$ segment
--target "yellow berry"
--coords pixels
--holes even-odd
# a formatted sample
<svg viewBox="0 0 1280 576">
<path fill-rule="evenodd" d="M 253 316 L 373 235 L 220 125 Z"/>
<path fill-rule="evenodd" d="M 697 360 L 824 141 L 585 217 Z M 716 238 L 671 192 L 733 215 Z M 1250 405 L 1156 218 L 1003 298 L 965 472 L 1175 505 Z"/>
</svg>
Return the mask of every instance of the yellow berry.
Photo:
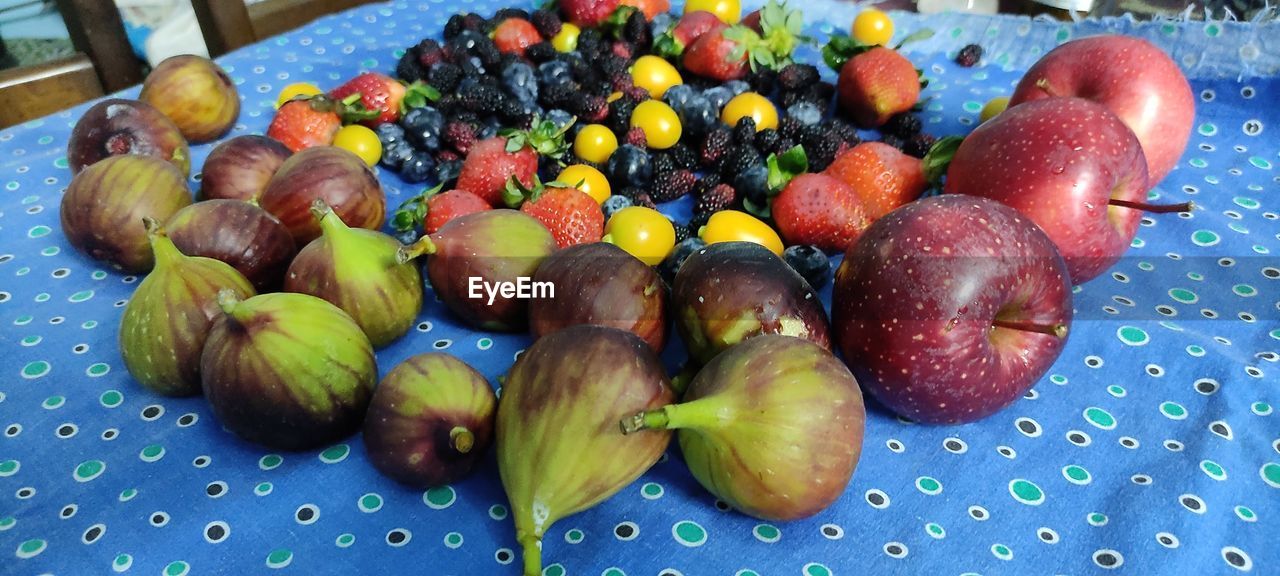
<svg viewBox="0 0 1280 576">
<path fill-rule="evenodd" d="M 602 241 L 612 243 L 651 266 L 661 263 L 671 251 L 675 243 L 675 232 L 673 224 L 661 213 L 650 208 L 639 206 L 631 206 L 618 211 L 608 221 Z"/>
<path fill-rule="evenodd" d="M 709 244 L 734 241 L 743 241 L 756 243 L 765 247 L 779 256 L 783 255 L 784 247 L 783 243 L 778 235 L 769 225 L 749 214 L 735 210 L 723 210 L 713 214 L 704 227 L 700 230 L 699 235 L 703 240 Z"/>
<path fill-rule="evenodd" d="M 607 103 L 612 103 L 620 99 L 623 95 L 623 93 L 618 91 L 614 91 L 609 94 L 606 99 Z"/>
<path fill-rule="evenodd" d="M 602 204 L 611 194 L 611 187 L 605 175 L 595 168 L 584 164 L 575 164 L 565 167 L 555 179 L 560 182 L 575 187 L 591 196 L 598 204 Z"/>
<path fill-rule="evenodd" d="M 867 45 L 886 45 L 892 38 L 894 31 L 894 25 L 892 19 L 884 12 L 873 8 L 869 8 L 859 13 L 853 22 L 852 35 L 855 40 Z"/>
<path fill-rule="evenodd" d="M 658 100 L 646 100 L 635 107 L 630 119 L 630 127 L 640 127 L 645 133 L 647 147 L 660 150 L 672 147 L 678 142 L 682 132 L 682 127 L 678 116 L 670 106 Z"/>
<path fill-rule="evenodd" d="M 313 84 L 304 82 L 302 83 L 293 83 L 286 86 L 281 90 L 276 103 L 276 107 L 278 108 L 291 99 L 297 96 L 315 96 L 323 93 L 322 90 Z"/>
<path fill-rule="evenodd" d="M 690 0 L 685 4 L 684 15 L 694 11 L 707 11 L 717 16 L 720 20 L 726 24 L 732 25 L 738 23 L 741 17 L 742 8 L 739 0 Z"/>
<path fill-rule="evenodd" d="M 362 125 L 349 125 L 340 129 L 336 134 L 333 142 L 334 146 L 353 152 L 370 167 L 378 163 L 382 155 L 382 147 L 380 139 L 374 131 Z"/>
<path fill-rule="evenodd" d="M 980 113 L 980 122 L 985 122 L 1004 111 L 1008 106 L 1010 98 L 1007 96 L 1000 96 L 991 99 L 983 107 Z"/>
<path fill-rule="evenodd" d="M 636 60 L 632 67 L 631 72 L 633 83 L 637 86 L 647 90 L 652 98 L 657 99 L 661 98 L 670 87 L 684 83 L 677 69 L 671 64 L 658 56 L 650 55 L 645 55 Z"/>
<path fill-rule="evenodd" d="M 754 92 L 745 92 L 733 98 L 726 104 L 722 112 L 722 121 L 730 126 L 735 126 L 743 117 L 750 117 L 754 120 L 756 130 L 759 131 L 767 128 L 776 129 L 778 124 L 778 113 L 773 103 L 763 96 Z"/>
<path fill-rule="evenodd" d="M 574 146 L 574 151 L 577 156 L 585 160 L 596 163 L 602 163 L 608 160 L 618 145 L 617 139 L 613 132 L 603 125 L 597 124 L 592 124 L 583 127 L 575 137 Z"/>
<path fill-rule="evenodd" d="M 562 24 L 561 30 L 551 40 L 552 46 L 558 51 L 564 53 L 572 52 L 577 48 L 578 40 L 581 31 L 579 27 L 573 24 L 567 22 Z"/>
</svg>

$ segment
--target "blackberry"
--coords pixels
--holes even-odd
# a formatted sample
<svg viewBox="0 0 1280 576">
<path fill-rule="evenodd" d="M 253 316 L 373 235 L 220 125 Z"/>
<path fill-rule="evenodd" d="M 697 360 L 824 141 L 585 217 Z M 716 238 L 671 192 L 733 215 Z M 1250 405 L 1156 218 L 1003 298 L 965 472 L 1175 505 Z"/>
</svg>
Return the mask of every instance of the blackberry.
<svg viewBox="0 0 1280 576">
<path fill-rule="evenodd" d="M 499 106 L 498 115 L 508 126 L 520 129 L 527 129 L 530 125 L 535 112 L 531 104 L 527 106 L 513 99 L 504 99 Z"/>
<path fill-rule="evenodd" d="M 403 55 L 398 62 L 396 68 L 396 77 L 410 83 L 426 79 L 427 71 L 418 60 L 418 55 L 416 51 L 410 50 Z"/>
<path fill-rule="evenodd" d="M 774 129 L 767 128 L 755 133 L 754 144 L 764 155 L 775 154 L 779 154 L 785 150 L 779 150 L 779 146 L 782 141 L 781 135 Z"/>
<path fill-rule="evenodd" d="M 544 10 L 546 9 L 533 12 L 530 18 L 531 22 L 541 35 L 545 38 L 549 39 L 554 37 L 561 31 L 562 23 L 557 13 L 553 10 Z"/>
<path fill-rule="evenodd" d="M 736 175 L 749 169 L 754 166 L 763 164 L 764 160 L 752 145 L 734 145 L 728 151 L 721 165 L 719 172 L 725 181 L 731 181 Z M 809 161 L 812 168 L 812 154 Z"/>
<path fill-rule="evenodd" d="M 900 150 L 904 148 L 905 142 L 902 138 L 892 135 L 883 135 L 880 141 L 885 144 L 889 145 Z"/>
<path fill-rule="evenodd" d="M 772 93 L 778 81 L 778 73 L 770 68 L 760 66 L 757 70 L 749 72 L 745 79 L 753 91 L 763 95 L 767 95 Z"/>
<path fill-rule="evenodd" d="M 904 153 L 917 158 L 923 158 L 937 140 L 937 138 L 924 132 L 920 132 L 907 139 L 903 147 Z"/>
<path fill-rule="evenodd" d="M 558 52 L 555 49 L 549 42 L 544 41 L 528 46 L 525 51 L 525 57 L 535 64 L 541 64 L 553 60 Z"/>
<path fill-rule="evenodd" d="M 691 192 L 695 197 L 699 197 L 706 193 L 713 188 L 721 183 L 721 178 L 716 172 L 708 172 L 699 178 L 696 182 Z"/>
<path fill-rule="evenodd" d="M 602 51 L 606 51 L 607 45 L 600 31 L 595 28 L 586 28 L 581 31 L 578 38 L 577 51 L 581 54 L 586 55 L 590 55 L 593 59 L 599 56 Z"/>
<path fill-rule="evenodd" d="M 652 209 L 656 209 L 656 204 L 649 193 L 642 191 L 636 194 L 634 201 L 634 205 Z"/>
<path fill-rule="evenodd" d="M 842 141 L 852 146 L 862 143 L 856 126 L 840 118 L 833 118 L 827 123 L 833 134 L 837 135 Z"/>
<path fill-rule="evenodd" d="M 637 10 L 633 12 L 626 22 L 621 32 L 621 38 L 632 45 L 638 51 L 646 51 L 651 44 L 652 39 L 650 29 L 642 11 Z"/>
<path fill-rule="evenodd" d="M 500 111 L 505 99 L 500 89 L 486 84 L 477 83 L 470 86 L 460 89 L 458 95 L 460 104 L 464 109 L 481 114 L 494 114 Z"/>
<path fill-rule="evenodd" d="M 471 147 L 476 142 L 476 126 L 468 122 L 453 120 L 446 124 L 443 133 L 442 138 L 444 142 L 458 152 L 464 155 L 468 153 Z"/>
<path fill-rule="evenodd" d="M 790 116 L 786 116 L 780 122 L 778 130 L 783 139 L 798 140 L 803 133 L 805 124 L 798 119 Z"/>
<path fill-rule="evenodd" d="M 589 94 L 579 94 L 579 97 L 569 103 L 570 104 L 569 111 L 575 114 L 582 121 L 589 123 L 594 123 L 604 120 L 609 110 L 609 106 L 606 98 L 602 96 Z"/>
<path fill-rule="evenodd" d="M 603 124 L 616 134 L 625 134 L 630 126 L 630 118 L 634 110 L 637 103 L 629 98 L 624 97 L 614 101 L 609 106 L 609 110 Z"/>
<path fill-rule="evenodd" d="M 702 193 L 696 200 L 694 210 L 694 214 L 711 214 L 728 208 L 733 205 L 737 198 L 736 191 L 730 186 L 726 184 L 719 184 Z"/>
<path fill-rule="evenodd" d="M 465 15 L 459 13 L 451 16 L 447 21 L 443 29 L 442 37 L 447 41 L 452 39 L 458 35 L 464 28 Z"/>
<path fill-rule="evenodd" d="M 819 172 L 826 169 L 834 159 L 843 142 L 837 138 L 828 130 L 816 127 L 810 127 L 805 133 L 801 141 L 805 149 L 810 171 Z"/>
<path fill-rule="evenodd" d="M 660 176 L 669 175 L 675 172 L 677 168 L 673 159 L 667 152 L 653 152 L 650 156 L 654 179 Z"/>
<path fill-rule="evenodd" d="M 700 158 L 702 167 L 710 167 L 718 165 L 725 157 L 732 143 L 732 135 L 728 127 L 718 126 L 708 133 L 702 144 L 700 151 Z"/>
<path fill-rule="evenodd" d="M 778 83 L 783 91 L 798 91 L 806 87 L 819 81 L 820 77 L 818 69 L 814 65 L 796 63 L 792 63 L 784 67 L 778 75 Z"/>
<path fill-rule="evenodd" d="M 668 202 L 679 198 L 689 193 L 693 188 L 697 180 L 696 176 L 689 170 L 674 170 L 666 173 L 656 172 L 650 185 L 649 190 L 652 197 L 656 202 Z"/>
<path fill-rule="evenodd" d="M 573 113 L 574 111 L 569 109 L 569 105 L 572 100 L 578 97 L 578 93 L 571 83 L 563 84 L 544 84 L 539 92 L 539 102 L 546 108 L 561 108 Z"/>
<path fill-rule="evenodd" d="M 493 41 L 487 36 L 480 36 L 472 49 L 472 55 L 479 57 L 484 67 L 491 69 L 496 69 L 502 59 L 503 54 L 499 51 Z"/>
<path fill-rule="evenodd" d="M 628 87 L 624 87 L 622 91 L 624 96 L 625 96 L 636 102 L 642 102 L 650 99 L 649 93 L 645 88 L 638 86 L 632 85 Z"/>
<path fill-rule="evenodd" d="M 472 13 L 464 14 L 463 23 L 464 30 L 486 33 L 490 30 L 486 30 L 486 28 L 490 28 L 490 22 L 478 14 Z"/>
<path fill-rule="evenodd" d="M 691 236 L 697 237 L 704 226 L 708 223 L 710 218 L 714 212 L 695 212 L 686 226 Z"/>
<path fill-rule="evenodd" d="M 439 63 L 445 59 L 445 54 L 443 49 L 435 40 L 429 39 L 423 39 L 411 52 L 415 52 L 419 63 L 426 69 Z"/>
<path fill-rule="evenodd" d="M 626 59 L 613 54 L 609 54 L 599 58 L 596 62 L 597 67 L 603 75 L 611 80 L 619 76 L 624 76 L 629 79 L 630 77 L 627 71 L 631 63 Z"/>
<path fill-rule="evenodd" d="M 756 131 L 756 125 L 754 120 L 751 116 L 747 116 L 740 119 L 732 131 L 732 137 L 733 143 L 739 145 L 750 144 L 754 142 Z"/>
<path fill-rule="evenodd" d="M 969 44 L 961 49 L 955 58 L 955 62 L 962 67 L 971 67 L 977 64 L 980 60 L 983 54 L 983 48 L 976 44 Z"/>
<path fill-rule="evenodd" d="M 493 21 L 499 22 L 511 18 L 518 18 L 526 20 L 530 20 L 530 15 L 526 10 L 508 7 L 509 8 L 503 8 L 497 11 L 492 19 Z"/>
<path fill-rule="evenodd" d="M 436 155 L 437 162 L 446 162 L 461 161 L 462 157 L 457 152 L 450 150 L 440 150 Z"/>
<path fill-rule="evenodd" d="M 630 127 L 624 134 L 623 138 L 621 139 L 623 144 L 629 144 L 643 149 L 647 147 L 647 136 L 641 127 Z"/>
<path fill-rule="evenodd" d="M 631 186 L 626 186 L 615 192 L 615 194 L 626 198 L 634 204 L 635 199 L 641 194 L 646 193 L 642 188 Z"/>
<path fill-rule="evenodd" d="M 922 128 L 922 123 L 919 117 L 909 113 L 902 113 L 892 116 L 880 129 L 881 133 L 897 136 L 905 140 L 920 132 Z"/>
<path fill-rule="evenodd" d="M 675 232 L 675 244 L 678 245 L 694 237 L 687 227 L 672 220 L 672 224 Z M 683 262 L 683 258 L 677 261 L 671 276 L 674 277 L 674 271 L 678 271 L 679 264 Z M 669 256 L 667 260 L 664 260 L 664 264 L 673 258 Z"/>
<path fill-rule="evenodd" d="M 698 164 L 698 156 L 689 146 L 682 142 L 671 147 L 668 152 L 677 168 L 691 170 L 697 168 Z"/>
<path fill-rule="evenodd" d="M 426 77 L 427 83 L 442 93 L 450 93 L 456 90 L 463 76 L 463 72 L 461 68 L 454 64 L 446 62 L 442 62 L 430 68 L 427 72 Z"/>
</svg>

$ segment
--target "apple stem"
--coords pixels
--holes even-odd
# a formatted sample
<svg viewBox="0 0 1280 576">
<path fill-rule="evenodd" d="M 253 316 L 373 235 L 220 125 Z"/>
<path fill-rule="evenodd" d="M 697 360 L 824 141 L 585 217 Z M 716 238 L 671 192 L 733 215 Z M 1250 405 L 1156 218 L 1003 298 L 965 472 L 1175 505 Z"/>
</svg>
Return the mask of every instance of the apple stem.
<svg viewBox="0 0 1280 576">
<path fill-rule="evenodd" d="M 451 444 L 455 451 L 461 454 L 468 454 L 473 448 L 475 439 L 473 433 L 463 426 L 457 426 L 451 429 L 450 434 Z"/>
<path fill-rule="evenodd" d="M 1196 206 L 1193 201 L 1189 201 L 1177 204 L 1153 204 L 1142 202 L 1129 201 L 1116 199 L 1110 199 L 1108 204 L 1114 206 L 1138 210 L 1153 213 L 1159 213 L 1190 212 L 1195 210 Z"/>
<path fill-rule="evenodd" d="M 1001 328 L 1037 333 L 1054 336 L 1058 338 L 1065 338 L 1068 332 L 1068 327 L 1064 324 L 1060 323 L 1052 324 L 1041 324 L 1032 322 L 1014 321 L 998 319 L 993 319 L 993 326 Z"/>
<path fill-rule="evenodd" d="M 1052 97 L 1057 97 L 1061 96 L 1049 81 L 1045 78 L 1040 78 L 1035 82 L 1035 86 L 1043 91 Z"/>
<path fill-rule="evenodd" d="M 402 246 L 397 250 L 396 257 L 397 263 L 403 265 L 420 256 L 435 254 L 437 250 L 436 246 L 431 240 L 429 236 L 424 235 L 412 244 L 408 245 Z"/>
</svg>

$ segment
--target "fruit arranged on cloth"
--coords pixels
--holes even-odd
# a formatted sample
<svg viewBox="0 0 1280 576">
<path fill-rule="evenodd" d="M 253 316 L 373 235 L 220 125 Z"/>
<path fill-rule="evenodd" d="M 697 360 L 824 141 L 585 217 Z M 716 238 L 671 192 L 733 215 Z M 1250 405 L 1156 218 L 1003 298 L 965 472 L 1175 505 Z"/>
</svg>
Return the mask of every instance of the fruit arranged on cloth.
<svg viewBox="0 0 1280 576">
<path fill-rule="evenodd" d="M 282 284 L 285 272 L 297 252 L 293 238 L 278 219 L 250 202 L 228 199 L 200 201 L 175 212 L 165 225 L 168 236 L 183 254 L 216 259 L 228 264 L 247 278 L 259 292 L 276 291 Z"/>
<path fill-rule="evenodd" d="M 521 296 L 514 289 L 534 275 L 540 263 L 557 249 L 554 237 L 539 221 L 524 213 L 508 209 L 495 209 L 461 216 L 451 221 L 434 234 L 424 236 L 412 245 L 401 249 L 397 256 L 402 263 L 422 255 L 427 255 L 426 270 L 435 293 L 448 308 L 471 326 L 482 330 L 519 331 L 527 327 L 529 295 Z M 501 290 L 502 285 L 514 287 L 512 292 Z"/>
<path fill-rule="evenodd" d="M 282 88 L 277 98 L 276 105 L 277 109 L 281 108 L 288 101 L 298 97 L 309 97 L 324 94 L 324 91 L 314 84 L 306 82 L 296 82 L 289 84 Z"/>
<path fill-rule="evenodd" d="M 310 210 L 314 200 L 322 200 L 350 226 L 369 229 L 379 229 L 385 223 L 385 197 L 378 179 L 362 160 L 350 152 L 330 145 L 306 149 L 291 156 L 273 176 L 259 201 L 262 208 L 278 218 L 290 231 L 300 247 L 320 235 L 320 228 Z"/>
<path fill-rule="evenodd" d="M 377 387 L 370 402 L 363 429 L 364 442 L 371 462 L 383 474 L 409 486 L 423 488 L 449 484 L 464 478 L 485 454 L 492 440 L 497 400 L 492 388 L 482 375 L 461 360 L 443 353 L 427 353 L 411 357 L 392 369 Z"/>
<path fill-rule="evenodd" d="M 614 12 L 621 3 L 617 0 L 565 0 L 557 3 L 561 14 L 567 21 L 582 27 L 592 27 L 597 25 Z"/>
<path fill-rule="evenodd" d="M 240 98 L 234 83 L 222 68 L 207 58 L 191 55 L 179 55 L 168 58 L 157 65 L 145 78 L 139 99 L 150 104 L 170 119 L 188 141 L 197 143 L 213 140 L 225 134 L 235 122 L 240 113 Z"/>
<path fill-rule="evenodd" d="M 542 262 L 533 278 L 534 282 L 550 282 L 555 288 L 555 298 L 533 303 L 530 307 L 530 331 L 535 338 L 573 325 L 588 324 L 608 326 L 632 332 L 641 338 L 658 354 L 664 349 L 667 333 L 666 294 L 661 280 L 654 269 L 614 245 L 599 242 L 570 247 L 556 252 Z"/>
<path fill-rule="evenodd" d="M 241 301 L 232 291 L 223 290 L 217 298 L 223 313 L 215 320 L 205 344 L 200 365 L 203 390 L 216 418 L 223 427 L 244 439 L 273 449 L 304 450 L 327 445 L 356 431 L 362 422 L 376 383 L 377 373 L 373 348 L 357 324 L 342 310 L 319 298 L 303 294 L 285 293 L 264 294 Z"/>
<path fill-rule="evenodd" d="M 682 17 L 672 26 L 662 34 L 654 39 L 654 52 L 665 58 L 676 58 L 683 54 L 686 48 L 703 35 L 714 30 L 718 30 L 726 26 L 737 22 L 737 17 L 730 21 L 721 19 L 719 15 L 707 10 L 693 9 L 690 3 L 686 3 L 686 9 Z"/>
<path fill-rule="evenodd" d="M 423 221 L 425 234 L 434 234 L 450 221 L 464 215 L 489 210 L 493 207 L 485 200 L 468 191 L 455 189 L 443 193 L 432 195 L 427 199 L 426 206 L 427 213 Z"/>
<path fill-rule="evenodd" d="M 729 242 L 747 242 L 757 244 L 780 256 L 784 249 L 783 243 L 776 232 L 769 225 L 749 214 L 735 210 L 722 210 L 712 214 L 705 225 L 698 231 L 698 235 L 708 244 L 715 244 Z"/>
<path fill-rule="evenodd" d="M 382 155 L 382 146 L 378 136 L 374 131 L 363 125 L 348 125 L 339 130 L 334 137 L 333 146 L 347 150 L 359 157 L 367 165 L 372 167 L 378 164 Z"/>
<path fill-rule="evenodd" d="M 513 207 L 518 206 L 520 211 L 532 216 L 544 225 L 552 234 L 560 248 L 564 248 L 575 245 L 598 242 L 604 234 L 605 218 L 597 202 L 590 196 L 584 192 L 572 187 L 564 187 L 553 184 L 545 186 L 539 185 L 533 190 L 516 191 L 508 195 L 507 200 L 508 205 Z M 513 202 L 511 197 L 513 193 L 518 200 Z"/>
<path fill-rule="evenodd" d="M 757 244 L 746 242 L 726 242 L 707 246 L 692 254 L 680 268 L 673 283 L 671 306 L 677 329 L 693 361 L 705 364 L 719 353 L 742 341 L 761 334 L 779 334 L 807 339 L 826 349 L 831 347 L 826 313 L 818 296 L 807 282 L 776 255 Z"/>
<path fill-rule="evenodd" d="M 479 141 L 470 148 L 458 177 L 457 188 L 469 191 L 488 201 L 494 206 L 502 206 L 504 202 L 503 192 L 513 178 L 526 188 L 534 187 L 540 156 L 559 158 L 567 148 L 563 136 L 568 127 L 559 127 L 548 121 L 542 121 L 532 130 L 525 132 L 516 132 Z"/>
<path fill-rule="evenodd" d="M 714 15 L 725 24 L 735 24 L 741 19 L 742 9 L 739 0 L 691 0 L 685 3 L 684 12 L 686 16 L 698 12 L 710 13 Z"/>
<path fill-rule="evenodd" d="M 1142 147 L 1147 162 L 1148 186 L 1155 187 L 1177 163 L 1187 143 L 1194 120 L 1194 98 L 1186 78 L 1168 55 L 1144 39 L 1117 35 L 1107 35 L 1080 39 L 1066 43 L 1049 52 L 1026 72 L 1009 101 L 1010 107 L 1038 99 L 1057 97 L 1079 97 L 1092 100 L 1106 107 L 1134 132 Z"/>
<path fill-rule="evenodd" d="M 696 75 L 723 82 L 745 77 L 749 69 L 754 69 L 758 66 L 774 69 L 779 68 L 789 63 L 791 54 L 804 38 L 802 34 L 803 21 L 798 11 L 788 10 L 784 5 L 771 1 L 759 11 L 758 17 L 753 24 L 746 19 L 740 24 L 707 30 L 685 49 L 681 61 L 684 68 Z"/>
<path fill-rule="evenodd" d="M 857 464 L 862 447 L 865 413 L 861 392 L 853 375 L 833 354 L 812 342 L 788 336 L 761 335 L 725 350 L 697 373 L 680 403 L 644 411 L 620 422 L 628 438 L 645 436 L 656 430 L 678 430 L 678 439 L 684 459 L 697 481 L 715 496 L 747 515 L 766 520 L 793 520 L 812 516 L 834 503 L 843 493 Z"/>
<path fill-rule="evenodd" d="M 723 123 L 736 127 L 743 118 L 751 118 L 757 132 L 767 129 L 776 129 L 778 125 L 778 114 L 775 105 L 765 97 L 757 93 L 748 91 L 735 96 L 725 104 L 721 116 Z"/>
<path fill-rule="evenodd" d="M 337 133 L 342 128 L 342 118 L 341 113 L 345 107 L 343 103 L 335 101 L 323 95 L 313 97 L 292 99 L 281 106 L 277 111 L 265 135 L 282 143 L 292 151 L 296 152 L 313 147 L 331 145 Z"/>
<path fill-rule="evenodd" d="M 668 89 L 673 86 L 683 84 L 683 80 L 678 70 L 670 63 L 658 56 L 652 55 L 645 55 L 636 59 L 631 69 L 631 78 L 635 86 L 644 89 L 652 99 L 661 99 Z"/>
<path fill-rule="evenodd" d="M 656 462 L 669 444 L 671 433 L 665 431 L 625 436 L 618 431 L 617 422 L 636 413 L 666 406 L 675 398 L 661 362 L 645 342 L 630 332 L 602 326 L 580 325 L 553 332 L 535 341 L 514 363 L 503 386 L 496 419 L 496 441 L 499 471 L 509 500 L 517 539 L 524 551 L 524 575 L 542 575 L 543 538 L 554 522 L 600 503 L 631 483 Z"/>
<path fill-rule="evenodd" d="M 82 252 L 126 272 L 144 272 L 151 269 L 155 259 L 142 221 L 145 216 L 163 222 L 178 210 L 192 203 L 185 176 L 171 164 L 152 156 L 136 155 L 111 156 L 88 167 L 73 178 L 62 198 L 60 211 L 61 227 L 69 242 Z"/>
<path fill-rule="evenodd" d="M 650 266 L 660 264 L 670 252 L 675 243 L 675 231 L 673 223 L 659 212 L 651 208 L 640 206 L 630 206 L 617 211 L 608 220 L 602 241 L 613 244 Z"/>
<path fill-rule="evenodd" d="M 180 170 L 184 177 L 190 173 L 190 154 L 187 143 L 177 126 L 161 112 L 145 102 L 114 98 L 101 101 L 86 110 L 74 127 L 68 141 L 67 160 L 73 174 L 77 174 L 87 167 L 108 157 L 122 155 L 135 155 L 152 156 L 171 163 Z"/>
<path fill-rule="evenodd" d="M 947 173 L 945 192 L 991 197 L 1017 209 L 1046 231 L 1066 261 L 1072 282 L 1078 285 L 1102 273 L 1119 259 L 1135 236 L 1143 211 L 1188 211 L 1191 205 L 1157 206 L 1146 204 L 1147 181 L 1146 162 L 1138 139 L 1116 116 L 1100 105 L 1080 98 L 1055 98 L 1029 102 L 1012 107 L 973 131 L 959 147 Z"/>
<path fill-rule="evenodd" d="M 210 153 L 202 166 L 200 196 L 202 200 L 217 199 L 258 200 L 264 193 L 271 178 L 293 153 L 277 140 L 257 135 L 241 135 L 218 144 Z"/>
<path fill-rule="evenodd" d="M 585 164 L 575 164 L 565 167 L 556 178 L 556 181 L 570 185 L 588 194 L 600 205 L 611 196 L 611 186 L 605 175 L 596 168 Z"/>
<path fill-rule="evenodd" d="M 868 8 L 860 12 L 854 19 L 851 30 L 851 36 L 860 43 L 871 46 L 884 46 L 888 44 L 894 34 L 894 25 L 892 19 L 886 14 L 878 9 Z"/>
<path fill-rule="evenodd" d="M 847 362 L 864 388 L 890 409 L 917 422 L 954 424 L 975 421 L 996 412 L 1019 398 L 1052 364 L 1063 349 L 1072 315 L 1072 295 L 1067 269 L 1049 237 L 1027 217 L 998 202 L 973 196 L 947 195 L 920 200 L 894 211 L 872 225 L 849 251 L 835 276 L 832 308 L 834 333 Z"/>
<path fill-rule="evenodd" d="M 918 199 L 928 186 L 920 159 L 905 154 L 900 150 L 882 142 L 863 142 L 838 155 L 824 173 L 837 179 L 847 185 L 860 201 L 868 218 L 874 220 L 901 206 Z"/>
<path fill-rule="evenodd" d="M 892 116 L 910 110 L 919 100 L 921 87 L 919 74 L 911 62 L 892 48 L 875 47 L 851 57 L 840 69 L 837 85 L 839 106 L 862 128 L 874 128 L 883 125 Z"/>
<path fill-rule="evenodd" d="M 773 199 L 771 210 L 775 224 L 788 245 L 814 245 L 823 250 L 835 252 L 846 250 L 871 223 L 870 211 L 861 198 L 850 186 L 826 173 L 800 175 L 790 181 L 778 196 Z"/>
<path fill-rule="evenodd" d="M 400 119 L 402 113 L 411 108 L 425 106 L 428 101 L 438 100 L 440 96 L 435 89 L 418 82 L 407 86 L 383 74 L 372 72 L 364 72 L 328 93 L 332 100 L 345 103 L 350 102 L 359 106 L 355 115 L 346 114 L 347 118 L 353 118 L 370 125 L 394 122 Z"/>
<path fill-rule="evenodd" d="M 126 306 L 120 325 L 119 342 L 125 366 L 132 376 L 151 391 L 168 396 L 183 396 L 199 394 L 201 390 L 200 359 L 212 322 L 222 314 L 218 304 L 219 291 L 228 290 L 237 297 L 246 298 L 254 295 L 254 289 L 246 279 L 231 266 L 214 259 L 184 255 L 155 220 L 147 217 L 144 226 L 155 255 L 155 267 L 140 283 Z"/>
<path fill-rule="evenodd" d="M 349 227 L 323 200 L 317 199 L 312 203 L 311 214 L 318 220 L 322 234 L 305 246 L 292 261 L 285 276 L 284 289 L 321 298 L 337 306 L 349 315 L 364 332 L 375 349 L 383 347 L 404 335 L 413 325 L 422 306 L 421 274 L 415 264 L 398 261 L 398 252 L 402 245 L 392 237 L 377 231 Z"/>
</svg>

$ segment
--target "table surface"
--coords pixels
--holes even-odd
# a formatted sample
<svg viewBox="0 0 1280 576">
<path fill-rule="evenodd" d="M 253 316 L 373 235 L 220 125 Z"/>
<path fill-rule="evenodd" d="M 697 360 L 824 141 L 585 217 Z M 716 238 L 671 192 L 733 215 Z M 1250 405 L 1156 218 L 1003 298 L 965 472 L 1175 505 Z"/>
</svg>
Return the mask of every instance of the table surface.
<svg viewBox="0 0 1280 576">
<path fill-rule="evenodd" d="M 675 448 L 642 478 L 599 507 L 557 522 L 546 538 L 547 575 L 603 575 L 1056 574 L 1103 573 L 1105 565 L 1134 574 L 1280 572 L 1280 418 L 1279 311 L 1278 140 L 1277 27 L 1237 23 L 1135 23 L 1125 19 L 1069 24 L 1006 17 L 898 15 L 899 35 L 929 25 L 940 34 L 908 50 L 930 78 L 925 128 L 936 134 L 965 133 L 988 98 L 1010 92 L 1022 69 L 1058 42 L 1087 34 L 1121 30 L 1160 42 L 1188 70 L 1197 99 L 1196 129 L 1181 164 L 1156 191 L 1163 200 L 1193 200 L 1203 209 L 1184 217 L 1169 215 L 1146 219 L 1129 253 L 1111 271 L 1077 289 L 1073 335 L 1053 369 L 1018 403 L 976 425 L 933 427 L 905 424 L 875 405 L 869 410 L 862 462 L 841 501 L 811 519 L 770 525 L 724 509 L 692 480 Z M 116 342 L 117 322 L 138 278 L 113 273 L 71 249 L 58 229 L 58 203 L 69 180 L 64 143 L 83 107 L 0 132 L 0 574 L 166 574 L 341 573 L 518 574 L 519 561 L 509 514 L 492 458 L 465 482 L 424 492 L 406 489 L 374 473 L 358 436 L 321 451 L 275 454 L 240 441 L 219 428 L 202 399 L 166 399 L 143 390 L 124 370 Z M 401 48 L 438 32 L 452 10 L 495 11 L 497 2 L 398 2 L 345 12 L 222 58 L 245 103 L 233 135 L 265 131 L 279 87 L 303 79 L 329 87 L 363 69 L 391 71 Z M 415 352 L 444 349 L 474 365 L 495 383 L 528 337 L 471 332 L 429 297 L 416 330 L 378 355 L 381 373 Z M 818 38 L 850 21 L 853 7 L 818 2 L 806 14 Z M 948 60 L 957 48 L 976 39 L 989 47 L 985 65 L 963 70 Z M 418 190 L 391 173 L 380 173 L 391 207 Z M 664 355 L 673 368 L 683 356 L 677 344 Z M 197 167 L 211 145 L 192 147 Z M 686 214 L 689 206 L 677 203 L 665 209 Z"/>
</svg>

